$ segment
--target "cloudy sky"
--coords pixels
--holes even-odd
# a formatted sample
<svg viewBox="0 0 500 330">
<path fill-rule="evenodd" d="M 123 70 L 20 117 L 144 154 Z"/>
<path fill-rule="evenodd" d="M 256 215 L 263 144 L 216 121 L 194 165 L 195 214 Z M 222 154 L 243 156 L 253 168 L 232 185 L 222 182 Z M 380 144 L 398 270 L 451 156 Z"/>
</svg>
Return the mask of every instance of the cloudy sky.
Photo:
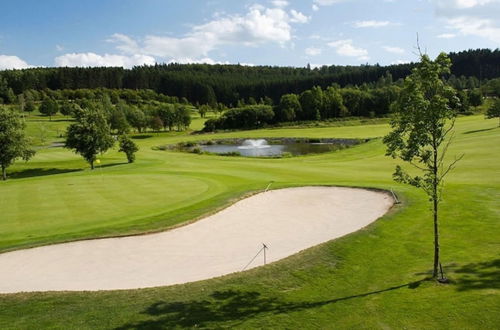
<svg viewBox="0 0 500 330">
<path fill-rule="evenodd" d="M 473 48 L 500 48 L 500 0 L 251 0 L 247 1 L 225 0 L 43 0 L 0 0 L 0 69 L 23 68 L 34 66 L 116 66 L 131 67 L 136 65 L 173 62 L 236 63 L 253 65 L 306 66 L 309 62 L 312 66 L 334 64 L 343 65 L 350 64 L 379 63 L 383 65 L 418 60 L 415 54 L 416 36 L 418 32 L 421 48 L 433 57 L 441 51 L 458 51 Z"/>
</svg>

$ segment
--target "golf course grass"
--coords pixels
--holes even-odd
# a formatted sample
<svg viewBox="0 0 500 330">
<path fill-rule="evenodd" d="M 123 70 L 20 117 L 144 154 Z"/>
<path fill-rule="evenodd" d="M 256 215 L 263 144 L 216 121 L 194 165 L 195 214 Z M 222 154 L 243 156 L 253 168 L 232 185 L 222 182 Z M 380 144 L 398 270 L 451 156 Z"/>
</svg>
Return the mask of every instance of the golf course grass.
<svg viewBox="0 0 500 330">
<path fill-rule="evenodd" d="M 81 157 L 51 143 L 61 141 L 60 130 L 70 123 L 65 118 L 56 117 L 52 123 L 34 115 L 28 121 L 28 133 L 35 137 L 41 123 L 49 128 L 38 144 L 37 155 L 28 163 L 18 162 L 8 169 L 9 180 L 0 183 L 0 252 L 66 241 L 158 231 L 197 219 L 224 207 L 248 194 L 265 189 L 271 181 L 273 188 L 310 185 L 331 185 L 393 189 L 403 203 L 396 206 L 384 217 L 363 230 L 307 250 L 276 263 L 248 271 L 210 280 L 175 286 L 136 290 L 67 293 L 59 292 L 0 295 L 0 329 L 67 328 L 117 329 L 206 327 L 211 328 L 390 328 L 427 329 L 467 328 L 492 329 L 500 325 L 500 130 L 495 119 L 485 120 L 483 116 L 462 117 L 457 120 L 454 141 L 447 153 L 451 160 L 454 155 L 466 154 L 447 179 L 441 210 L 441 242 L 443 269 L 451 283 L 444 286 L 428 280 L 432 266 L 433 240 L 430 206 L 425 195 L 419 190 L 393 182 L 391 175 L 397 162 L 385 156 L 385 148 L 380 138 L 390 130 L 388 124 L 309 128 L 284 128 L 201 135 L 182 132 L 137 134 L 134 141 L 140 146 L 136 163 L 127 165 L 125 155 L 113 150 L 102 156 L 100 166 L 91 172 Z M 278 137 L 376 138 L 352 148 L 325 154 L 278 159 L 261 159 L 193 154 L 156 150 L 156 146 L 185 141 L 230 138 Z M 195 119 L 192 127 L 201 128 L 203 120 Z"/>
</svg>

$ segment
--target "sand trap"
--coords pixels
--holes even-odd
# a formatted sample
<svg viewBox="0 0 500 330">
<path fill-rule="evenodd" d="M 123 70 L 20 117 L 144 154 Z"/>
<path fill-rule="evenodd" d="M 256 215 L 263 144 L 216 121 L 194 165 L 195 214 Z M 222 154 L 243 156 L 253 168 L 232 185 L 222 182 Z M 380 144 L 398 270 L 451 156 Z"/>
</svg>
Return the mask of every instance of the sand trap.
<svg viewBox="0 0 500 330">
<path fill-rule="evenodd" d="M 27 291 L 100 290 L 128 289 L 170 285 L 201 280 L 241 271 L 262 247 L 265 242 L 269 248 L 266 254 L 268 263 L 281 259 L 305 249 L 355 231 L 369 224 L 386 213 L 393 204 L 393 199 L 388 194 L 360 189 L 332 187 L 304 187 L 277 190 L 261 193 L 240 201 L 216 214 L 189 225 L 161 233 L 139 236 L 82 241 L 48 246 L 0 254 L 0 293 L 10 293 Z M 263 265 L 263 256 L 261 253 L 247 269 Z"/>
</svg>

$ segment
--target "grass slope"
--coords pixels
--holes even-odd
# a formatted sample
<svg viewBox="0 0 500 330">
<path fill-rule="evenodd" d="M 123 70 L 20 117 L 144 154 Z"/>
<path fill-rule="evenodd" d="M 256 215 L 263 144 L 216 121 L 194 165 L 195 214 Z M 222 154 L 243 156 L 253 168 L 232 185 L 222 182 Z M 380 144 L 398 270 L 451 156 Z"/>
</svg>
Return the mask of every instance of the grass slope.
<svg viewBox="0 0 500 330">
<path fill-rule="evenodd" d="M 153 146 L 208 137 L 178 133 L 147 134 L 137 141 L 141 147 L 135 165 L 124 164 L 124 156 L 112 150 L 102 157 L 102 168 L 90 172 L 79 157 L 59 148 L 42 148 L 32 162 L 19 163 L 10 169 L 12 179 L 0 184 L 0 249 L 4 251 L 29 246 L 86 238 L 159 230 L 193 219 L 223 206 L 249 192 L 263 189 L 272 180 L 274 188 L 301 185 L 329 184 L 395 189 L 405 203 L 364 230 L 310 249 L 279 262 L 246 272 L 189 284 L 150 289 L 84 293 L 35 293 L 0 295 L 0 328 L 117 328 L 121 329 L 152 328 L 359 328 L 496 328 L 500 322 L 500 267 L 499 246 L 500 192 L 499 161 L 500 129 L 496 128 L 496 121 L 475 116 L 458 119 L 454 145 L 450 146 L 449 155 L 465 153 L 465 157 L 448 179 L 442 209 L 442 255 L 445 272 L 452 280 L 451 285 L 439 285 L 427 280 L 432 264 L 432 224 L 428 202 L 421 191 L 394 183 L 390 177 L 396 162 L 384 156 L 384 147 L 380 139 L 343 151 L 320 155 L 282 159 L 255 159 L 187 154 L 152 150 Z M 323 137 L 356 138 L 380 137 L 388 131 L 388 125 L 380 125 L 261 130 L 209 135 L 209 138 L 244 137 Z M 36 122 L 31 120 L 29 129 L 36 131 Z M 195 120 L 194 125 L 201 126 L 202 120 Z"/>
</svg>

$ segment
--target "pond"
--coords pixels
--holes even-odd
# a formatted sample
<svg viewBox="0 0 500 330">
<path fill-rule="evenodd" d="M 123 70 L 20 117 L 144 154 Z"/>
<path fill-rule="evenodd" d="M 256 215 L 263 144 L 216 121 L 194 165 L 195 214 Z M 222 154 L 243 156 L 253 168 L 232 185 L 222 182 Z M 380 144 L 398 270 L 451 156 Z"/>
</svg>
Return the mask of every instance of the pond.
<svg viewBox="0 0 500 330">
<path fill-rule="evenodd" d="M 317 139 L 312 142 L 307 139 L 285 139 L 268 141 L 265 139 L 247 139 L 239 143 L 221 143 L 199 144 L 198 147 L 204 152 L 222 155 L 238 155 L 248 157 L 281 157 L 286 155 L 295 156 L 329 152 L 341 149 L 359 143 L 357 140 L 332 140 L 334 139 L 322 140 Z"/>
</svg>

